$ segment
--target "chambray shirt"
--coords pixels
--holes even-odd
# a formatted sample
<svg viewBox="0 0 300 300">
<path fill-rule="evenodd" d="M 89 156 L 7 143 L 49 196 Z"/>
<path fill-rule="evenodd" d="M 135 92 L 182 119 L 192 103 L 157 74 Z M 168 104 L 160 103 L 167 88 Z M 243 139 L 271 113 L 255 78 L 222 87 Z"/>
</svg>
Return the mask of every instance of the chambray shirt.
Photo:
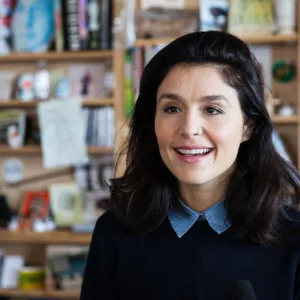
<svg viewBox="0 0 300 300">
<path fill-rule="evenodd" d="M 200 221 L 207 221 L 212 229 L 219 234 L 225 232 L 231 225 L 227 218 L 227 211 L 225 206 L 224 201 L 216 203 L 216 204 L 205 211 L 201 213 L 194 210 L 189 207 L 180 200 L 179 199 L 178 204 L 169 209 L 168 213 L 168 217 L 171 224 L 178 237 L 180 238 L 192 227 L 195 222 Z"/>
</svg>

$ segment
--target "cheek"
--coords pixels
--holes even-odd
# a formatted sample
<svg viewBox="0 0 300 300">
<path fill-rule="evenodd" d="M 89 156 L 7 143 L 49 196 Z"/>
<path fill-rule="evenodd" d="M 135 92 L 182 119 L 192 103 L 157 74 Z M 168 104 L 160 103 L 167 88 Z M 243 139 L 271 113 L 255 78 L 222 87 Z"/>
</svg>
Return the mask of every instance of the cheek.
<svg viewBox="0 0 300 300">
<path fill-rule="evenodd" d="M 165 122 L 159 118 L 158 117 L 155 121 L 155 132 L 157 140 L 159 145 L 169 144 L 172 142 L 173 134 L 173 127 L 167 122 Z"/>
<path fill-rule="evenodd" d="M 230 149 L 238 147 L 242 141 L 242 125 L 237 125 L 233 126 L 224 126 L 215 132 L 214 136 L 214 140 L 221 145 L 223 145 Z"/>
</svg>

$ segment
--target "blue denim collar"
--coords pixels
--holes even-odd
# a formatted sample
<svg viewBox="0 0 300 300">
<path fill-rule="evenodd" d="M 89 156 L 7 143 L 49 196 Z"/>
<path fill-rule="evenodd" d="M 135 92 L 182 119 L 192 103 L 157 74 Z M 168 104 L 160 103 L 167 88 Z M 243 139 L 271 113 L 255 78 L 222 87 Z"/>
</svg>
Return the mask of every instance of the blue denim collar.
<svg viewBox="0 0 300 300">
<path fill-rule="evenodd" d="M 168 210 L 168 217 L 171 224 L 178 237 L 180 238 L 193 226 L 196 221 L 201 220 L 207 220 L 207 221 L 212 229 L 219 234 L 224 232 L 232 225 L 227 219 L 227 212 L 224 201 L 216 203 L 216 204 L 205 211 L 201 213 L 194 210 L 189 207 L 180 200 L 176 204 Z"/>
</svg>

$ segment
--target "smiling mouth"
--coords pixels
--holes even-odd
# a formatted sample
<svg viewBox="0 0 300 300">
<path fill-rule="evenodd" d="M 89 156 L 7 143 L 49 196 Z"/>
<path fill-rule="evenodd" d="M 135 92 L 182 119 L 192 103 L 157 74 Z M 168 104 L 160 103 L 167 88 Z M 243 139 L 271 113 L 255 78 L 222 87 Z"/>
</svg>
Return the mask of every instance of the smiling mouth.
<svg viewBox="0 0 300 300">
<path fill-rule="evenodd" d="M 190 157 L 205 156 L 211 153 L 214 149 L 215 148 L 204 148 L 200 149 L 174 149 L 177 153 L 181 155 L 186 157 Z"/>
</svg>

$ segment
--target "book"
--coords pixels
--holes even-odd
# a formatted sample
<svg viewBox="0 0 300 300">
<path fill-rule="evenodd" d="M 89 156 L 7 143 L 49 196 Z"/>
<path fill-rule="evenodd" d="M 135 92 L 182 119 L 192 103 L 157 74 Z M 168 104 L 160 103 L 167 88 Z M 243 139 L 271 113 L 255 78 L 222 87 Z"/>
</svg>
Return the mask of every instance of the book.
<svg viewBox="0 0 300 300">
<path fill-rule="evenodd" d="M 231 0 L 228 18 L 228 32 L 237 35 L 257 35 L 257 31 L 261 35 L 271 34 L 273 30 L 273 0 Z"/>
<path fill-rule="evenodd" d="M 200 26 L 199 26 L 201 31 L 207 31 L 212 30 L 225 31 L 227 28 L 227 18 L 228 14 L 229 4 L 228 0 L 201 0 L 200 3 Z"/>
</svg>

